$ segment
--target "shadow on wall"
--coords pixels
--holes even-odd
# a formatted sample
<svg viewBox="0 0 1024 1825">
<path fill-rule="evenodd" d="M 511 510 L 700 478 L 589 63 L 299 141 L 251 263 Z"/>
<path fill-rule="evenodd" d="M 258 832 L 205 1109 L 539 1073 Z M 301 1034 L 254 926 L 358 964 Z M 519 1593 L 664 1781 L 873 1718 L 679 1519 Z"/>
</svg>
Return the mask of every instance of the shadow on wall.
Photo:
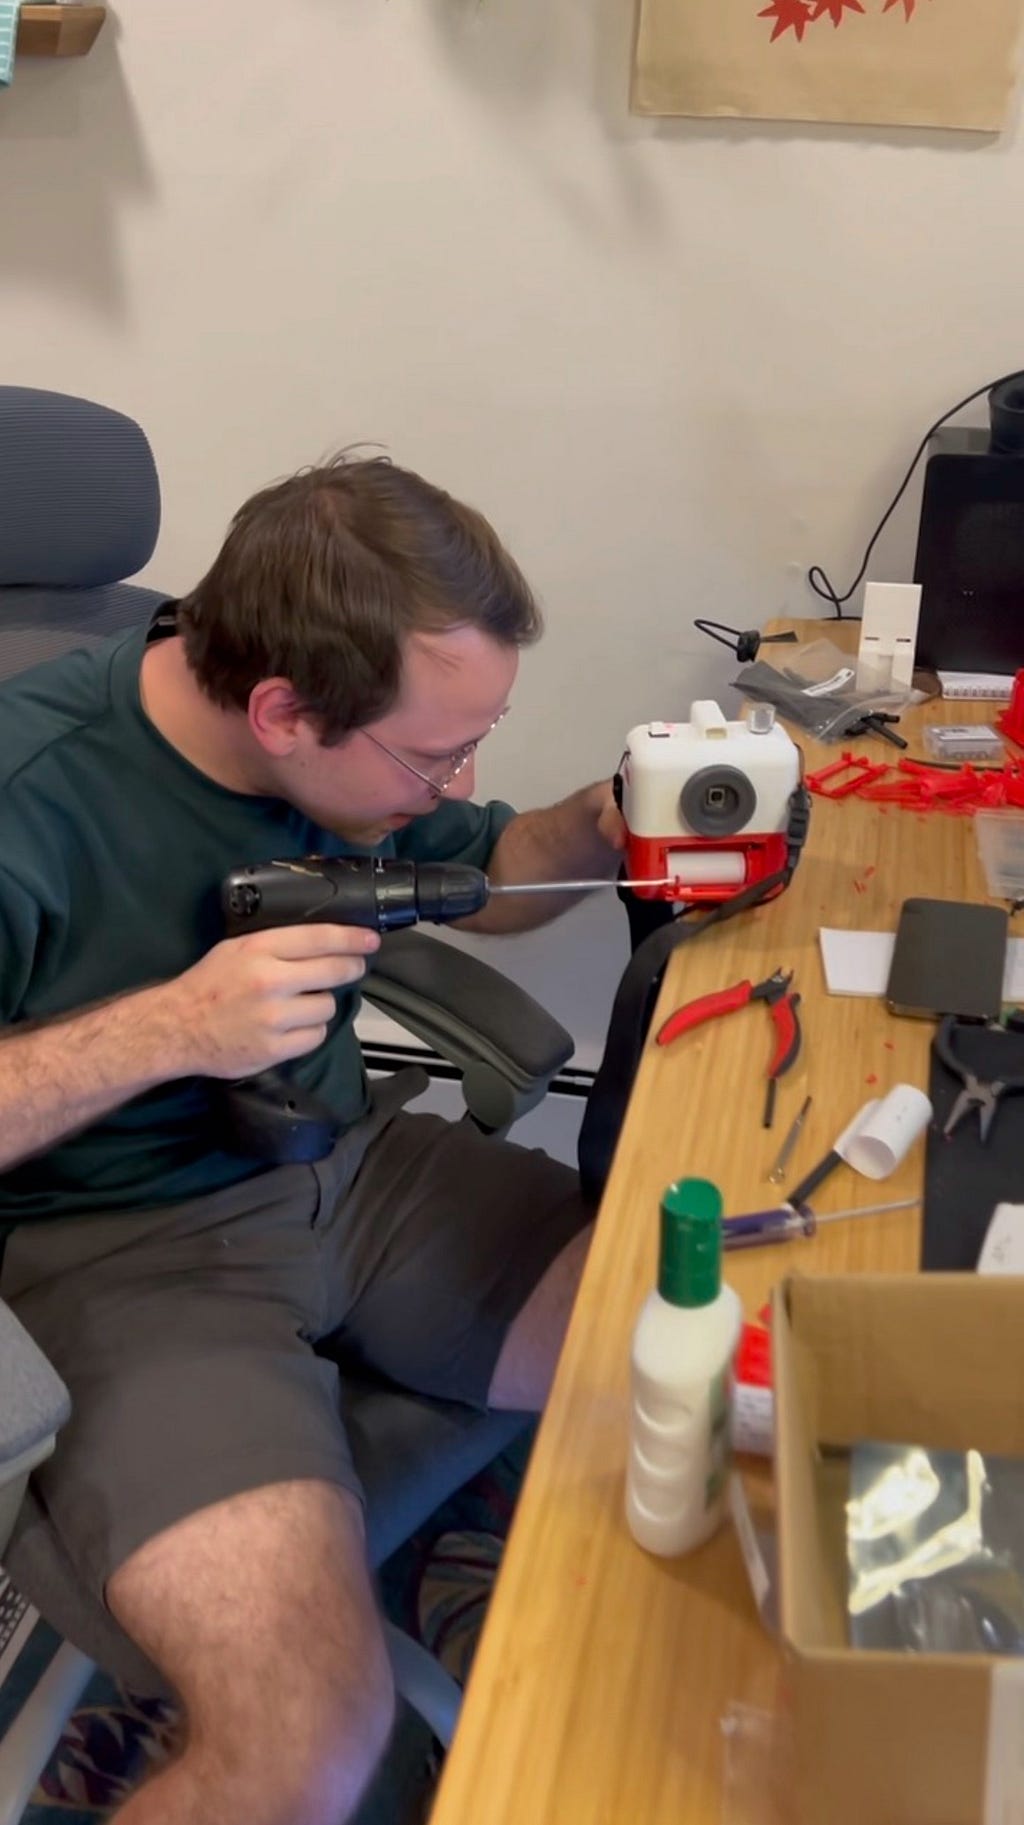
<svg viewBox="0 0 1024 1825">
<path fill-rule="evenodd" d="M 607 233 L 610 201 L 614 213 L 612 227 L 643 234 L 664 224 L 665 212 L 658 190 L 639 162 L 627 156 L 629 145 L 652 137 L 653 125 L 630 116 L 628 106 L 634 13 L 629 0 L 430 0 L 430 18 L 449 67 L 466 90 L 485 103 L 493 127 L 514 127 L 524 155 L 568 217 L 585 232 Z M 607 149 L 606 174 L 616 189 L 574 177 L 567 163 L 561 111 L 583 110 Z M 539 128 L 551 123 L 550 159 Z"/>
<path fill-rule="evenodd" d="M 35 295 L 52 291 L 73 296 L 118 322 L 126 316 L 126 287 L 118 219 L 127 199 L 153 196 L 156 186 L 118 55 L 119 22 L 111 14 L 88 59 L 18 59 L 11 88 L 0 93 L 0 267 L 5 288 L 22 283 Z"/>
</svg>

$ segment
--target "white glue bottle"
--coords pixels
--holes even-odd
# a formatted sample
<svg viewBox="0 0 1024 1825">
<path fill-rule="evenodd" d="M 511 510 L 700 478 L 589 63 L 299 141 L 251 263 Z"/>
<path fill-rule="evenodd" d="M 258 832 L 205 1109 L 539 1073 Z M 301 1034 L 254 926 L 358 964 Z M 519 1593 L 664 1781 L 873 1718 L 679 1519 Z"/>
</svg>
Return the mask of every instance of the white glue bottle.
<svg viewBox="0 0 1024 1825">
<path fill-rule="evenodd" d="M 687 1178 L 670 1185 L 662 1200 L 658 1282 L 642 1306 L 633 1335 L 631 1375 L 632 1410 L 625 1511 L 631 1532 L 642 1548 L 664 1556 L 683 1554 L 704 1542 L 723 1518 L 730 1451 L 729 1430 L 733 1357 L 741 1331 L 742 1313 L 738 1296 L 721 1281 L 721 1196 L 709 1181 Z"/>
</svg>

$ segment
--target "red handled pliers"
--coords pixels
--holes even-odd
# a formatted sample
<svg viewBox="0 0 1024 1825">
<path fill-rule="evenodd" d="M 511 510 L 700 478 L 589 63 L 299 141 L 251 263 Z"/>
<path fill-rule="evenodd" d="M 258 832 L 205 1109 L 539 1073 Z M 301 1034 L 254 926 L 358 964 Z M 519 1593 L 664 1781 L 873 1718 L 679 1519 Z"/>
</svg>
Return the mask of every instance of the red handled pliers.
<svg viewBox="0 0 1024 1825">
<path fill-rule="evenodd" d="M 728 989 L 710 994 L 683 1005 L 667 1018 L 657 1033 L 656 1044 L 666 1046 L 685 1033 L 707 1022 L 743 1007 L 754 1001 L 764 1001 L 770 1009 L 776 1043 L 768 1068 L 768 1086 L 764 1122 L 766 1128 L 772 1125 L 777 1080 L 795 1063 L 801 1047 L 801 1031 L 797 1012 L 800 996 L 789 991 L 793 972 L 784 972 L 781 968 L 756 986 L 747 979 Z"/>
</svg>

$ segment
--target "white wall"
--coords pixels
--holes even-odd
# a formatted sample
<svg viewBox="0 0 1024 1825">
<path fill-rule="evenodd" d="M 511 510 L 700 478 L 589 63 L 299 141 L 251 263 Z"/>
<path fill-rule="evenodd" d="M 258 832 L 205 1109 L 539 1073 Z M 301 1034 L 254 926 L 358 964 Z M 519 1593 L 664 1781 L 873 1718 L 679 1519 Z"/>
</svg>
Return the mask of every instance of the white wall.
<svg viewBox="0 0 1024 1825">
<path fill-rule="evenodd" d="M 526 667 L 515 711 L 488 748 L 482 783 L 529 803 L 611 768 L 632 721 L 679 711 L 726 672 L 689 627 L 701 611 L 745 624 L 810 605 L 802 574 L 818 558 L 844 583 L 921 429 L 960 393 L 1024 361 L 1024 167 L 1019 138 L 631 120 L 625 111 L 632 0 L 123 0 L 86 62 L 22 63 L 0 105 L 0 331 L 7 379 L 92 394 L 139 416 L 154 442 L 165 488 L 165 526 L 152 578 L 183 588 L 210 559 L 230 511 L 251 488 L 348 440 L 373 439 L 487 510 L 547 602 L 550 633 Z M 520 943 L 517 965 L 586 1040 L 598 1037 L 624 942 L 615 909 L 578 915 L 569 937 Z M 883 547 L 874 575 L 908 575 L 914 503 Z"/>
</svg>

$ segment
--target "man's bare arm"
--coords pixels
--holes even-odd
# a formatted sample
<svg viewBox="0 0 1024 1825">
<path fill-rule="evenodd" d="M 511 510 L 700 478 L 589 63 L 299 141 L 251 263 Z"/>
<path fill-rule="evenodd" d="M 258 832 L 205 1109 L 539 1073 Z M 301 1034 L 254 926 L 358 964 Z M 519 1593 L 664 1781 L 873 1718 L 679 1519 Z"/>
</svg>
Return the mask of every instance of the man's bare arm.
<svg viewBox="0 0 1024 1825">
<path fill-rule="evenodd" d="M 581 878 L 612 878 L 620 863 L 623 838 L 622 820 L 614 804 L 611 781 L 605 781 L 586 787 L 551 807 L 520 813 L 505 827 L 487 863 L 487 874 L 494 884 Z M 521 932 L 548 922 L 576 903 L 579 895 L 497 896 L 479 913 L 459 922 L 462 929 L 490 934 Z"/>
<path fill-rule="evenodd" d="M 21 1030 L 17 1025 L 0 1035 L 0 1172 L 33 1156 L 161 1082 L 185 1073 L 177 1058 L 182 1039 L 167 1003 L 165 985 L 100 1003 L 78 1013 Z"/>
<path fill-rule="evenodd" d="M 44 1151 L 158 1084 L 193 1074 L 240 1079 L 300 1056 L 322 1043 L 335 1012 L 334 990 L 355 982 L 365 973 L 365 956 L 379 945 L 377 933 L 339 926 L 312 925 L 272 930 L 223 941 L 180 976 L 35 1026 L 11 1026 L 0 1037 L 0 1172 Z"/>
</svg>

